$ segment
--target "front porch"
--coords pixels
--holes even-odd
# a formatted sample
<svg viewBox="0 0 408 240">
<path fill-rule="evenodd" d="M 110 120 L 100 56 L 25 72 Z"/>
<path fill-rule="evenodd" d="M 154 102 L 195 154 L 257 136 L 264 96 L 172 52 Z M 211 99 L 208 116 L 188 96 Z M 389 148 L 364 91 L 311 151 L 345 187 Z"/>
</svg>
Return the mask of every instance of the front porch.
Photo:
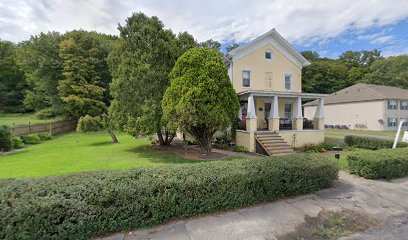
<svg viewBox="0 0 408 240">
<path fill-rule="evenodd" d="M 324 140 L 324 97 L 327 95 L 321 94 L 285 92 L 259 91 L 248 90 L 238 94 L 240 99 L 241 105 L 238 117 L 239 121 L 236 141 L 238 145 L 242 145 L 252 152 L 256 151 L 258 147 L 257 144 L 262 144 L 260 134 L 266 134 L 272 135 L 272 133 L 281 138 L 292 148 L 299 147 L 307 143 L 318 143 Z M 316 100 L 320 100 L 313 119 L 307 119 L 303 117 L 302 102 Z"/>
</svg>

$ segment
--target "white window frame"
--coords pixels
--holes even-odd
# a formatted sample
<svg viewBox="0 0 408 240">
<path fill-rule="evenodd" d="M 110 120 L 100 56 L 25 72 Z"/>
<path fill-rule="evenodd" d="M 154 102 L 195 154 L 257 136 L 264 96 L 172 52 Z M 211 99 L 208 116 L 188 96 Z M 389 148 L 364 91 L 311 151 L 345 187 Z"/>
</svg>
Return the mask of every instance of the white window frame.
<svg viewBox="0 0 408 240">
<path fill-rule="evenodd" d="M 398 109 L 398 101 L 396 100 L 388 100 L 388 109 L 390 110 L 394 110 Z M 396 104 L 391 104 L 391 103 L 395 103 Z"/>
<path fill-rule="evenodd" d="M 402 100 L 404 101 L 400 101 L 400 110 L 408 110 L 408 100 Z"/>
<path fill-rule="evenodd" d="M 293 79 L 293 75 L 288 73 L 289 74 L 285 74 L 284 77 L 284 87 L 285 91 L 292 91 Z M 290 87 L 289 89 L 287 88 L 286 87 L 286 77 L 289 77 L 289 81 Z"/>
<path fill-rule="evenodd" d="M 273 54 L 271 50 L 266 50 L 264 54 L 264 56 L 265 60 L 270 61 L 272 60 L 273 56 Z M 266 55 L 268 52 L 270 54 L 270 58 L 267 58 Z"/>
<path fill-rule="evenodd" d="M 398 125 L 398 118 L 388 118 L 388 122 L 387 126 L 390 127 L 397 127 Z"/>
<path fill-rule="evenodd" d="M 242 70 L 242 87 L 246 88 L 250 88 L 251 84 L 251 71 L 247 69 L 243 69 L 245 70 Z M 244 83 L 244 78 L 245 80 L 244 76 L 244 72 L 248 72 L 248 77 L 249 75 L 248 82 L 249 83 L 248 86 L 245 86 Z"/>
</svg>

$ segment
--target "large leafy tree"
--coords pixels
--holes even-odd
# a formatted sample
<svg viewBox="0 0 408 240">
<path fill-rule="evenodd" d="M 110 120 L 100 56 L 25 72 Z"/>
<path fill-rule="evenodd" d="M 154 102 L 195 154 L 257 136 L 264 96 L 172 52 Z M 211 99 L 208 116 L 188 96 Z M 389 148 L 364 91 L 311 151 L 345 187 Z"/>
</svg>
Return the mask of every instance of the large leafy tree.
<svg viewBox="0 0 408 240">
<path fill-rule="evenodd" d="M 237 49 L 240 45 L 236 43 L 234 43 L 226 47 L 226 51 L 227 53 L 235 49 L 236 47 Z"/>
<path fill-rule="evenodd" d="M 302 88 L 304 92 L 312 92 L 329 94 L 342 89 L 349 86 L 351 84 L 347 82 L 348 72 L 345 64 L 338 62 L 334 60 L 319 60 L 321 61 L 316 61 L 302 70 Z"/>
<path fill-rule="evenodd" d="M 177 61 L 171 73 L 171 83 L 164 96 L 162 105 L 164 114 L 163 121 L 167 123 L 170 129 L 180 129 L 190 134 L 206 154 L 211 151 L 211 141 L 216 131 L 228 128 L 235 121 L 239 108 L 239 100 L 230 82 L 227 71 L 219 54 L 216 50 L 208 48 L 194 48 L 182 55 Z"/>
<path fill-rule="evenodd" d="M 402 88 L 408 89 L 408 55 L 399 55 L 401 56 L 387 57 L 389 58 L 379 60 L 373 63 L 370 68 L 370 72 L 364 76 L 363 82 L 368 83 L 374 84 L 394 86 Z"/>
<path fill-rule="evenodd" d="M 375 50 L 368 51 L 362 50 L 364 51 L 347 51 L 340 55 L 338 59 L 341 62 L 345 63 L 349 68 L 354 67 L 367 67 L 374 63 L 377 59 L 382 59 L 380 50 L 373 49 Z"/>
<path fill-rule="evenodd" d="M 26 85 L 23 72 L 20 70 L 15 61 L 15 52 L 16 48 L 14 44 L 10 42 L 0 40 L 0 111 L 9 112 L 24 112 L 25 110 L 23 103 L 24 93 Z"/>
<path fill-rule="evenodd" d="M 219 42 L 212 39 L 210 39 L 208 40 L 200 43 L 200 46 L 204 48 L 210 48 L 214 49 L 218 51 L 220 51 L 221 47 L 221 44 Z"/>
<path fill-rule="evenodd" d="M 16 54 L 16 61 L 25 74 L 27 82 L 29 86 L 25 95 L 24 103 L 27 108 L 37 111 L 47 109 L 54 114 L 59 114 L 62 110 L 62 102 L 59 97 L 57 88 L 58 82 L 62 77 L 63 65 L 62 60 L 59 55 L 59 46 L 64 37 L 57 32 L 49 32 L 30 37 L 30 39 L 19 44 Z"/>
<path fill-rule="evenodd" d="M 85 115 L 96 116 L 106 112 L 108 100 L 105 99 L 108 85 L 111 81 L 111 77 L 108 71 L 106 59 L 109 53 L 108 44 L 104 43 L 111 40 L 108 36 L 94 32 L 78 31 L 73 31 L 66 34 L 66 39 L 60 43 L 60 56 L 63 62 L 63 78 L 59 81 L 58 90 L 60 96 L 65 105 L 66 115 L 78 118 Z"/>
<path fill-rule="evenodd" d="M 305 58 L 310 61 L 315 61 L 320 59 L 320 54 L 315 51 L 303 51 L 301 52 L 300 52 L 304 58 Z"/>
<path fill-rule="evenodd" d="M 161 102 L 165 91 L 169 84 L 169 74 L 175 62 L 179 56 L 192 47 L 197 46 L 197 44 L 192 36 L 185 32 L 181 33 L 176 37 L 171 30 L 164 29 L 163 23 L 156 17 L 149 17 L 142 13 L 135 13 L 127 19 L 125 26 L 119 25 L 120 38 L 109 57 L 109 65 L 113 78 L 111 89 L 112 99 L 110 111 L 116 126 L 135 136 L 138 135 L 148 135 L 156 133 L 159 139 L 160 145 L 165 145 L 170 144 L 175 134 L 176 133 L 165 128 L 161 122 L 162 114 Z"/>
</svg>

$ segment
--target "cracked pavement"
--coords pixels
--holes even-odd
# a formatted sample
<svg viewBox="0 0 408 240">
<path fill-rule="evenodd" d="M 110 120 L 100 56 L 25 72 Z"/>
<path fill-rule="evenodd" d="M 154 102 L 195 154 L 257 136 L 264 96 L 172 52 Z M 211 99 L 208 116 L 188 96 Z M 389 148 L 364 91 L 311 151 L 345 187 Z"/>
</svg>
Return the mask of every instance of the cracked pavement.
<svg viewBox="0 0 408 240">
<path fill-rule="evenodd" d="M 344 172 L 339 172 L 339 179 L 332 188 L 326 189 L 315 193 L 277 201 L 257 206 L 244 208 L 217 214 L 201 216 L 165 224 L 154 228 L 138 230 L 124 233 L 119 233 L 96 239 L 101 240 L 163 240 L 167 239 L 188 240 L 227 240 L 231 239 L 268 240 L 279 239 L 279 236 L 295 231 L 296 226 L 305 222 L 305 216 L 315 217 L 323 210 L 339 212 L 345 209 L 367 214 L 381 222 L 378 226 L 361 233 L 357 233 L 340 239 L 405 239 L 408 234 L 408 178 L 403 178 L 390 181 L 376 180 L 369 180 L 357 177 Z"/>
</svg>

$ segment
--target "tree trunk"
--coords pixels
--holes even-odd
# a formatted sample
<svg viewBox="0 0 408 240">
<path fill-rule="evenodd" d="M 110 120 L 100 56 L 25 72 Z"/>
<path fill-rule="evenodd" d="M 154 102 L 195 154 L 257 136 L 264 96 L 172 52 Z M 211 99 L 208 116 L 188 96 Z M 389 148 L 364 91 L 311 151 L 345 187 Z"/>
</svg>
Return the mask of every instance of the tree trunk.
<svg viewBox="0 0 408 240">
<path fill-rule="evenodd" d="M 161 131 L 158 131 L 157 134 L 159 140 L 159 144 L 161 145 L 165 145 L 164 142 L 163 136 Z"/>
<path fill-rule="evenodd" d="M 112 130 L 107 130 L 110 135 L 112 139 L 113 143 L 119 143 L 119 142 L 115 134 Z"/>
</svg>

